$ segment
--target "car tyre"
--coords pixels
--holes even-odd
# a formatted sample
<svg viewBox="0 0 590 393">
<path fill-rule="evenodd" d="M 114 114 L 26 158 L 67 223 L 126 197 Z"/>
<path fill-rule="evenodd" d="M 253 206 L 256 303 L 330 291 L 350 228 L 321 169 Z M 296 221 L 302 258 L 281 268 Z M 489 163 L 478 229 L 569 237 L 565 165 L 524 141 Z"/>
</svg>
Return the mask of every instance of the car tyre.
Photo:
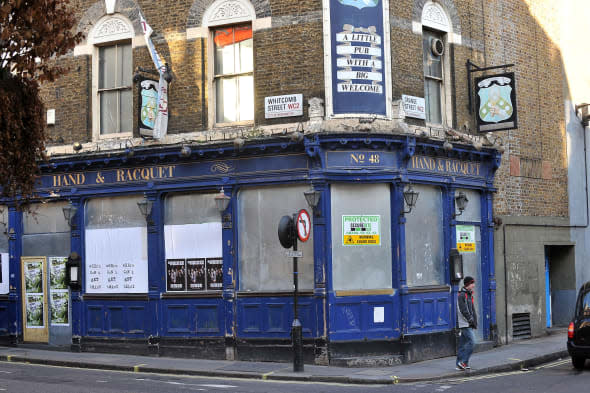
<svg viewBox="0 0 590 393">
<path fill-rule="evenodd" d="M 572 363 L 574 368 L 578 370 L 583 370 L 585 365 L 585 361 L 586 359 L 584 357 L 574 356 L 572 358 Z"/>
</svg>

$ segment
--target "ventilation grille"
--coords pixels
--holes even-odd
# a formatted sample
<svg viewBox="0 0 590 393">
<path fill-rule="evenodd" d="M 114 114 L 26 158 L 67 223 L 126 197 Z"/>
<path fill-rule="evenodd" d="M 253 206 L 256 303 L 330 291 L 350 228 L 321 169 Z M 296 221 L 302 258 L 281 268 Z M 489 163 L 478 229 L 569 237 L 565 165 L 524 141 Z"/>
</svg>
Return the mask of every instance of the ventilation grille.
<svg viewBox="0 0 590 393">
<path fill-rule="evenodd" d="M 513 339 L 523 339 L 531 337 L 530 313 L 516 313 L 512 315 L 512 321 Z"/>
</svg>

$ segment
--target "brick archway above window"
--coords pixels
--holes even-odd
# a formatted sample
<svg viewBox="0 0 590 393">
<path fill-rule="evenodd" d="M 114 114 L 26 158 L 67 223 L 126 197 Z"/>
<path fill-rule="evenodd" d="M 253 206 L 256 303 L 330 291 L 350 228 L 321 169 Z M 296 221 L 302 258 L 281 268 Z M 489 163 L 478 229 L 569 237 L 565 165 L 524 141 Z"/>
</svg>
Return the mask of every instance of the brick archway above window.
<svg viewBox="0 0 590 393">
<path fill-rule="evenodd" d="M 86 11 L 81 18 L 77 30 L 84 33 L 87 38 L 96 25 L 107 13 L 106 5 L 104 0 L 99 0 L 86 10 Z M 139 18 L 140 8 L 136 2 L 132 0 L 117 0 L 115 4 L 114 13 L 123 15 L 132 23 L 133 35 L 143 35 Z"/>
<path fill-rule="evenodd" d="M 201 27 L 205 21 L 209 26 L 224 23 L 234 23 L 242 21 L 258 19 L 271 16 L 271 12 L 269 0 L 194 0 L 193 4 L 190 9 L 187 21 L 187 29 Z M 252 9 L 254 14 L 252 16 Z"/>
<path fill-rule="evenodd" d="M 412 18 L 413 22 L 421 25 L 426 22 L 425 26 L 431 27 L 441 31 L 452 32 L 459 35 L 461 34 L 461 29 L 460 20 L 456 9 L 453 0 L 415 0 L 414 2 L 413 17 Z M 447 28 L 443 28 L 446 24 Z"/>
</svg>

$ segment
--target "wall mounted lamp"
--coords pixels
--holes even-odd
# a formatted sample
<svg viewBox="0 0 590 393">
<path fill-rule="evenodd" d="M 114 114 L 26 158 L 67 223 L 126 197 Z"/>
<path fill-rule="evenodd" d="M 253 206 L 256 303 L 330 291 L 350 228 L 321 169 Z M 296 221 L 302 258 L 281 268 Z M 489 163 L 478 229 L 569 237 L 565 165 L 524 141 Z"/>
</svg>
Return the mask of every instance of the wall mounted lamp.
<svg viewBox="0 0 590 393">
<path fill-rule="evenodd" d="M 70 228 L 74 226 L 75 221 L 74 219 L 76 215 L 78 210 L 77 206 L 72 203 L 72 201 L 69 201 L 68 205 L 64 206 L 62 209 L 64 216 L 65 219 L 67 223 Z"/>
<path fill-rule="evenodd" d="M 304 196 L 310 208 L 314 213 L 315 217 L 320 215 L 320 211 L 317 207 L 321 196 L 321 192 L 317 190 L 316 191 L 312 185 L 311 189 L 304 191 Z"/>
<path fill-rule="evenodd" d="M 413 207 L 415 207 L 417 201 L 419 196 L 418 192 L 414 191 L 412 184 L 410 184 L 407 189 L 403 192 L 404 200 L 409 209 L 407 210 L 402 210 L 402 216 L 407 213 L 410 213 Z"/>
<path fill-rule="evenodd" d="M 464 192 L 460 191 L 458 195 L 455 198 L 456 207 L 459 211 L 459 214 L 455 213 L 453 214 L 453 218 L 455 218 L 461 215 L 465 209 L 468 203 L 468 199 Z"/>
<path fill-rule="evenodd" d="M 152 211 L 153 205 L 153 201 L 149 200 L 145 194 L 144 198 L 138 202 L 137 201 L 137 205 L 141 213 L 149 224 L 152 224 L 153 222 L 150 218 Z"/>
<path fill-rule="evenodd" d="M 215 195 L 214 199 L 216 207 L 222 215 L 222 229 L 232 229 L 232 218 L 230 213 L 224 214 L 228 207 L 232 197 L 226 195 L 224 191 L 223 186 L 219 193 Z"/>
</svg>

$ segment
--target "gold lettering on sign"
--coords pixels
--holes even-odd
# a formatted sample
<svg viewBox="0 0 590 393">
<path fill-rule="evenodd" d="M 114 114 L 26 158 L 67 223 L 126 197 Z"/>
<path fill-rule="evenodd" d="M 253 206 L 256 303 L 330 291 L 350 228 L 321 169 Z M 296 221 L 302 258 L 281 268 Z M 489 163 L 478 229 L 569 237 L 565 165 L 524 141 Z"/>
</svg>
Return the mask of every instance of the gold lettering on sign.
<svg viewBox="0 0 590 393">
<path fill-rule="evenodd" d="M 105 180 L 103 176 L 102 177 L 101 172 L 97 172 L 96 181 L 97 184 L 101 184 L 105 182 Z"/>
<path fill-rule="evenodd" d="M 171 165 L 167 166 L 162 166 L 146 168 L 122 169 L 116 169 L 116 182 L 120 182 L 141 181 L 139 180 L 147 181 L 157 179 L 169 178 L 174 177 L 174 171 L 177 165 Z"/>
<path fill-rule="evenodd" d="M 412 169 L 430 171 L 434 172 L 454 174 L 459 174 L 467 176 L 481 176 L 481 163 L 464 161 L 442 158 L 435 158 L 423 156 L 412 156 L 410 163 L 410 168 Z"/>
<path fill-rule="evenodd" d="M 352 153 L 350 154 L 351 162 L 355 164 L 359 164 L 365 163 L 365 154 L 361 153 Z"/>
<path fill-rule="evenodd" d="M 74 173 L 72 174 L 65 174 L 53 175 L 53 187 L 61 187 L 68 186 L 83 185 L 86 180 L 85 173 Z"/>
</svg>

